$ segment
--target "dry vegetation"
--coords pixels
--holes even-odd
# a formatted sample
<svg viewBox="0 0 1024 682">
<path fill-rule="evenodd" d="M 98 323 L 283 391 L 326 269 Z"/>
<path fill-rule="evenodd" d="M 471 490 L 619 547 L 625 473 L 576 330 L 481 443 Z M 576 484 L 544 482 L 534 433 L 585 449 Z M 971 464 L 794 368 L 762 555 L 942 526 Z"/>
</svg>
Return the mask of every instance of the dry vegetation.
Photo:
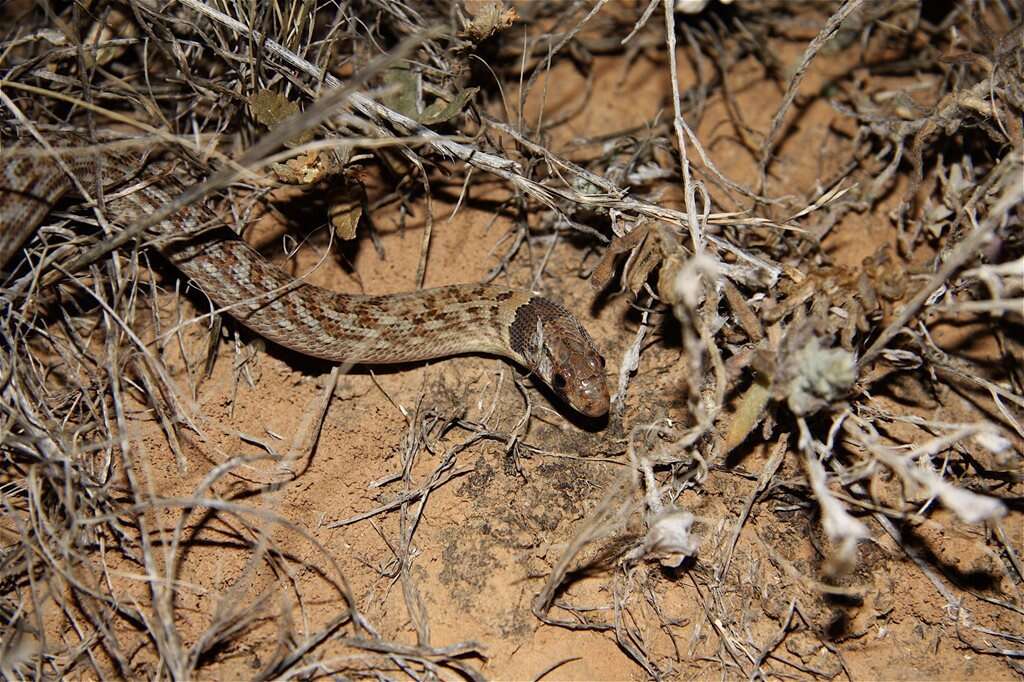
<svg viewBox="0 0 1024 682">
<path fill-rule="evenodd" d="M 69 4 L 8 3 L 0 37 L 0 130 L 5 145 L 32 145 L 73 129 L 86 140 L 119 137 L 195 178 L 188 192 L 161 214 L 128 226 L 76 200 L 61 203 L 3 276 L 0 316 L 0 454 L 3 458 L 0 675 L 9 678 L 375 677 L 902 678 L 1024 675 L 1022 524 L 1024 241 L 1024 7 L 1018 2 L 743 2 L 678 13 L 671 2 L 528 2 L 368 0 L 335 3 L 87 0 Z M 353 253 L 413 252 L 402 288 L 427 284 L 457 209 L 493 222 L 477 269 L 447 274 L 443 281 L 485 278 L 550 292 L 572 304 L 605 349 L 615 398 L 606 424 L 580 423 L 519 375 L 463 359 L 433 367 L 489 367 L 490 384 L 408 368 L 379 377 L 359 369 L 348 397 L 341 371 L 256 345 L 229 317 L 212 323 L 203 302 L 147 249 L 146 230 L 185 202 L 209 201 L 233 230 L 254 228 L 275 260 L 326 261 L 343 274 Z M 283 434 L 255 423 L 293 403 L 303 403 Z M 360 453 L 333 470 L 331 428 Z M 317 496 L 350 489 L 349 509 L 317 508 Z M 290 393 L 265 396 L 280 375 Z"/>
</svg>

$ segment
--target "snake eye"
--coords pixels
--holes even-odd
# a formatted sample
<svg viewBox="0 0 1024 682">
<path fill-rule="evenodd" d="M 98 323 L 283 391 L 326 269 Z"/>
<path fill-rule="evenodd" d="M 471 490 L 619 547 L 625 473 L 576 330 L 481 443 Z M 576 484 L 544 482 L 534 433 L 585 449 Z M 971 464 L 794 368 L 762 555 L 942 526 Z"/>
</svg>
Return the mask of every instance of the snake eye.
<svg viewBox="0 0 1024 682">
<path fill-rule="evenodd" d="M 603 369 L 606 365 L 606 363 L 605 359 L 602 355 L 598 355 L 599 364 Z"/>
<path fill-rule="evenodd" d="M 555 389 L 560 390 L 564 389 L 567 385 L 567 381 L 564 375 L 559 372 L 554 375 L 552 379 L 552 384 Z"/>
</svg>

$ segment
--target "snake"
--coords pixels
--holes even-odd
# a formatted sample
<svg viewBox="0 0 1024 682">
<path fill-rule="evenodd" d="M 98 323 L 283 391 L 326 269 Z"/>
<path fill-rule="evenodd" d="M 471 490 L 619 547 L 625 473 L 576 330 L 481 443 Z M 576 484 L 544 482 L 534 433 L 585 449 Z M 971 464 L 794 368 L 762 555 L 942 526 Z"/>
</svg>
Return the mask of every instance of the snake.
<svg viewBox="0 0 1024 682">
<path fill-rule="evenodd" d="M 575 411 L 589 418 L 603 417 L 610 407 L 604 359 L 581 322 L 561 303 L 525 290 L 484 283 L 461 284 L 383 295 L 341 293 L 312 284 L 277 267 L 231 229 L 209 229 L 222 224 L 215 212 L 203 202 L 191 202 L 148 232 L 157 251 L 214 304 L 257 335 L 294 352 L 336 363 L 377 365 L 414 362 L 465 354 L 483 354 L 501 357 L 529 370 Z M 188 179 L 135 152 L 104 145 L 81 146 L 60 138 L 47 146 L 5 144 L 0 156 L 0 272 L 17 273 L 19 252 L 65 194 L 102 192 L 103 216 L 122 229 L 170 203 L 188 187 Z M 146 168 L 142 181 L 127 183 L 132 168 Z M 130 185 L 119 191 L 109 191 L 121 185 Z"/>
</svg>

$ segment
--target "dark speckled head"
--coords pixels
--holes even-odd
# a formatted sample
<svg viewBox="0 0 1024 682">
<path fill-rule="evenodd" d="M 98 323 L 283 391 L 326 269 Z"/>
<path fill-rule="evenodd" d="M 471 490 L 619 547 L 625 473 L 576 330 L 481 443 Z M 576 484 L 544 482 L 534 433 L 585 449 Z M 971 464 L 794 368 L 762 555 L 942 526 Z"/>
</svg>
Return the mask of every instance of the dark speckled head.
<svg viewBox="0 0 1024 682">
<path fill-rule="evenodd" d="M 605 415 L 609 408 L 609 395 L 604 373 L 605 361 L 585 329 L 563 306 L 544 298 L 535 297 L 516 310 L 515 318 L 510 328 L 510 347 L 522 356 L 527 367 L 550 387 L 573 408 L 585 416 L 598 417 Z"/>
</svg>

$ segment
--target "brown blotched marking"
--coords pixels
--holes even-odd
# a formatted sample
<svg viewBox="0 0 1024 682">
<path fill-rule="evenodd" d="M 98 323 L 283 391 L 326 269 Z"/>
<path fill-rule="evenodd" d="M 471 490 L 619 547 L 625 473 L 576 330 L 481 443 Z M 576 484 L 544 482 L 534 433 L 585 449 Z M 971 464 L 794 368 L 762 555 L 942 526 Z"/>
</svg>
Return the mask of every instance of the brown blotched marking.
<svg viewBox="0 0 1024 682">
<path fill-rule="evenodd" d="M 510 348 L 525 357 L 529 357 L 535 349 L 529 347 L 536 332 L 538 321 L 542 323 L 556 320 L 569 315 L 568 311 L 560 305 L 547 299 L 539 297 L 534 297 L 527 303 L 517 308 L 514 320 L 509 328 L 510 338 Z"/>
</svg>

